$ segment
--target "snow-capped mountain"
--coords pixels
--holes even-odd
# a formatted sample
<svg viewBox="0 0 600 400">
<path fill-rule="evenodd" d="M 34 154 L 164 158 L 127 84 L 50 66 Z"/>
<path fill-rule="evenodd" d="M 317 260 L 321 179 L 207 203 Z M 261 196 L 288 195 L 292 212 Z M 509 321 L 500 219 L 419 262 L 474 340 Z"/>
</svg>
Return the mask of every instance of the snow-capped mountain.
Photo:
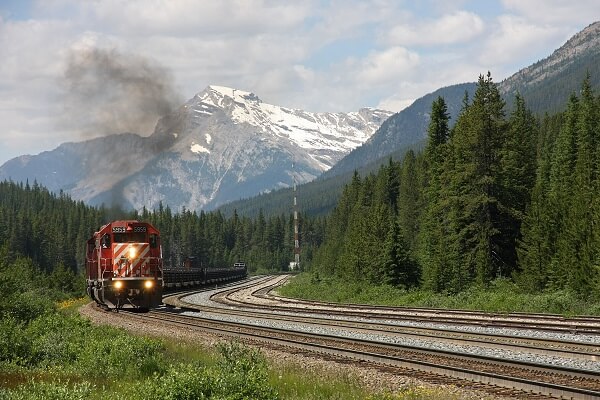
<svg viewBox="0 0 600 400">
<path fill-rule="evenodd" d="M 216 112 L 224 111 L 234 124 L 256 127 L 266 137 L 270 136 L 300 147 L 314 160 L 320 171 L 326 171 L 343 156 L 366 141 L 392 113 L 387 111 L 364 108 L 357 112 L 345 113 L 312 113 L 296 109 L 290 109 L 265 103 L 252 93 L 220 86 L 209 86 L 206 90 L 198 94 L 183 107 L 190 109 L 194 118 L 204 118 Z M 208 148 L 197 144 L 194 151 L 199 152 L 209 152 Z M 205 137 L 208 147 L 211 139 L 210 135 Z"/>
<path fill-rule="evenodd" d="M 63 190 L 75 199 L 94 204 L 119 204 L 137 209 L 157 207 L 161 202 L 175 210 L 188 209 L 210 209 L 224 203 L 290 185 L 295 177 L 298 183 L 308 182 L 327 170 L 352 150 L 366 141 L 392 113 L 387 111 L 365 108 L 353 113 L 313 113 L 264 103 L 253 93 L 220 86 L 209 86 L 172 113 L 160 119 L 152 135 L 144 138 L 134 134 L 118 134 L 77 143 L 66 143 L 51 151 L 34 156 L 22 156 L 9 161 L 0 167 L 0 179 L 11 179 L 15 181 L 35 180 L 53 191 Z"/>
</svg>

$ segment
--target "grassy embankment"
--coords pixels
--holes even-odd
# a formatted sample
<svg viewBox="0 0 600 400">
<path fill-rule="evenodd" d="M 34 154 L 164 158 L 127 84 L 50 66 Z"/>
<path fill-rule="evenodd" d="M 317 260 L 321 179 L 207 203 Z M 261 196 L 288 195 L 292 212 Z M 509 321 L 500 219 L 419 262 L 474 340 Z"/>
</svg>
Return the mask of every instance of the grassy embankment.
<svg viewBox="0 0 600 400">
<path fill-rule="evenodd" d="M 42 297 L 30 297 L 17 296 L 16 306 L 21 306 L 10 317 L 7 308 L 3 309 L 5 317 L 0 321 L 0 399 L 153 399 L 341 399 L 444 399 L 448 396 L 441 391 L 418 387 L 405 388 L 393 395 L 386 393 L 372 393 L 362 388 L 357 379 L 337 373 L 304 369 L 298 365 L 269 363 L 259 351 L 234 343 L 226 343 L 215 348 L 202 348 L 192 343 L 176 343 L 168 339 L 152 338 L 137 336 L 123 330 L 106 326 L 94 326 L 75 311 L 88 300 L 52 302 Z"/>
<path fill-rule="evenodd" d="M 506 279 L 499 279 L 495 281 L 487 288 L 472 288 L 466 291 L 455 295 L 435 293 L 422 290 L 404 290 L 389 286 L 371 286 L 364 284 L 342 282 L 329 278 L 323 278 L 307 273 L 295 277 L 286 285 L 278 289 L 279 293 L 284 296 L 332 302 L 376 304 L 394 306 L 406 306 L 480 310 L 492 312 L 529 312 L 552 313 L 566 315 L 600 315 L 600 301 L 593 301 L 589 299 L 582 299 L 567 291 L 561 291 L 531 294 L 523 292 L 518 286 Z"/>
</svg>

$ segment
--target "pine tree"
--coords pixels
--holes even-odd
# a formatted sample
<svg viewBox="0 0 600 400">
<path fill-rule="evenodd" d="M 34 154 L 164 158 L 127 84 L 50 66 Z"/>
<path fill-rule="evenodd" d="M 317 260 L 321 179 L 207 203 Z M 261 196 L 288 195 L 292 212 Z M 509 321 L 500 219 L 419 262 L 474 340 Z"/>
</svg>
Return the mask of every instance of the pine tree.
<svg viewBox="0 0 600 400">
<path fill-rule="evenodd" d="M 452 179 L 452 190 L 456 198 L 452 215 L 455 235 L 452 239 L 453 247 L 458 249 L 463 259 L 460 264 L 454 266 L 454 290 L 461 290 L 472 280 L 479 284 L 487 284 L 500 270 L 502 262 L 499 256 L 501 246 L 502 220 L 500 198 L 501 185 L 500 178 L 500 149 L 505 138 L 507 125 L 504 119 L 504 103 L 489 71 L 486 77 L 480 75 L 473 102 L 458 119 L 452 138 L 452 146 L 455 163 Z"/>
<path fill-rule="evenodd" d="M 498 195 L 501 207 L 501 234 L 497 256 L 503 276 L 510 276 L 516 267 L 517 261 L 516 245 L 520 238 L 521 227 L 527 207 L 531 200 L 531 191 L 535 183 L 536 159 L 537 124 L 531 112 L 527 109 L 523 98 L 518 93 L 515 98 L 514 109 L 509 120 L 509 129 L 500 151 L 500 183 L 501 187 Z"/>
<path fill-rule="evenodd" d="M 436 291 L 441 291 L 444 286 L 447 263 L 446 254 L 447 249 L 444 242 L 448 226 L 445 222 L 448 212 L 448 182 L 449 149 L 448 142 L 450 134 L 449 127 L 449 116 L 444 99 L 440 97 L 432 104 L 431 118 L 428 130 L 428 142 L 425 151 L 425 175 L 424 202 L 425 208 L 422 214 L 419 235 L 419 258 L 423 272 L 424 287 Z"/>
<path fill-rule="evenodd" d="M 550 272 L 548 267 L 555 254 L 555 249 L 552 244 L 553 233 L 556 228 L 552 216 L 555 211 L 549 206 L 550 176 L 550 168 L 552 152 L 552 148 L 556 139 L 554 131 L 561 131 L 556 126 L 560 125 L 560 121 L 555 118 L 546 118 L 544 124 L 538 145 L 536 180 L 531 195 L 531 201 L 527 209 L 521 228 L 521 238 L 518 242 L 517 248 L 520 270 L 515 278 L 521 287 L 533 292 L 538 292 L 545 289 L 548 285 Z"/>
<path fill-rule="evenodd" d="M 405 155 L 403 160 L 400 181 L 401 182 L 397 204 L 400 227 L 402 231 L 402 235 L 405 239 L 410 249 L 411 253 L 416 251 L 419 226 L 419 220 L 421 204 L 421 199 L 417 166 L 417 161 L 414 153 L 411 149 Z"/>
<path fill-rule="evenodd" d="M 419 270 L 418 265 L 414 259 L 410 256 L 408 246 L 403 236 L 397 220 L 390 223 L 387 235 L 384 242 L 383 251 L 384 256 L 383 265 L 383 283 L 394 286 L 404 288 L 409 288 L 418 285 L 419 281 Z"/>
<path fill-rule="evenodd" d="M 563 238 L 566 233 L 566 226 L 568 222 L 568 216 L 573 190 L 575 167 L 577 155 L 577 123 L 580 112 L 580 101 L 573 93 L 570 97 L 561 128 L 557 136 L 551 158 L 548 188 L 548 201 L 545 206 L 549 214 L 548 218 L 552 221 L 553 227 L 547 233 L 548 246 L 554 251 L 548 260 L 549 266 L 548 271 L 549 279 L 548 283 L 551 288 L 563 288 L 566 284 L 571 271 L 560 261 L 561 257 L 558 250 L 559 242 L 565 242 Z"/>
<path fill-rule="evenodd" d="M 558 263 L 564 270 L 570 265 L 570 272 L 567 277 L 567 281 L 570 288 L 583 295 L 589 295 L 592 288 L 592 276 L 598 251 L 593 244 L 594 230 L 599 228 L 594 226 L 594 215 L 592 208 L 594 201 L 598 194 L 594 192 L 596 179 L 598 174 L 596 158 L 600 134 L 598 128 L 600 121 L 598 117 L 598 105 L 591 88 L 588 76 L 584 81 L 582 87 L 579 117 L 576 124 L 577 134 L 577 158 L 575 163 L 574 184 L 571 201 L 568 208 L 564 231 L 558 241 Z"/>
</svg>

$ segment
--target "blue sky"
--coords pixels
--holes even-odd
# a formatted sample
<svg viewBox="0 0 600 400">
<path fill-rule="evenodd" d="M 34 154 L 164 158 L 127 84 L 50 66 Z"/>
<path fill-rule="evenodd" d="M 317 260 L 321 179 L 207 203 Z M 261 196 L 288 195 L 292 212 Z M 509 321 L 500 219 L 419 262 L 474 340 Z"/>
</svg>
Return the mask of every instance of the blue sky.
<svg viewBox="0 0 600 400">
<path fill-rule="evenodd" d="M 600 17 L 600 2 L 593 0 L 559 0 L 399 1 L 379 0 L 295 1 L 243 0 L 105 0 L 99 1 L 53 0 L 36 1 L 0 0 L 0 164 L 13 157 L 54 149 L 62 142 L 82 140 L 84 127 L 78 124 L 65 101 L 69 94 L 63 78 L 70 55 L 90 49 L 103 49 L 144 58 L 166 71 L 182 102 L 211 84 L 233 87 L 256 93 L 264 102 L 313 111 L 355 111 L 362 107 L 376 107 L 399 111 L 416 99 L 443 86 L 476 80 L 479 74 L 490 71 L 496 82 L 549 55 L 573 35 Z M 151 134 L 152 120 L 137 133 Z"/>
</svg>

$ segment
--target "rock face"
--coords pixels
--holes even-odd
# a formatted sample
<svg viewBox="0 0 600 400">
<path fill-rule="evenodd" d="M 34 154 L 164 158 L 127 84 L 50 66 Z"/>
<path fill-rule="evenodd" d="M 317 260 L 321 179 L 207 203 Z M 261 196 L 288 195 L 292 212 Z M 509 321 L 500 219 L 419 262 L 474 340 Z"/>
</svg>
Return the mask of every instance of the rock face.
<svg viewBox="0 0 600 400">
<path fill-rule="evenodd" d="M 565 44 L 544 59 L 522 70 L 503 81 L 500 86 L 503 91 L 508 92 L 514 87 L 532 86 L 538 84 L 543 81 L 559 75 L 573 64 L 580 61 L 584 58 L 591 55 L 600 53 L 600 22 L 595 22 L 569 39 Z"/>
<path fill-rule="evenodd" d="M 515 96 L 518 92 L 525 100 L 527 106 L 535 113 L 541 115 L 545 113 L 552 114 L 563 110 L 571 94 L 579 92 L 583 81 L 587 77 L 592 87 L 596 89 L 600 87 L 600 22 L 595 22 L 569 39 L 565 44 L 556 50 L 549 56 L 528 67 L 523 69 L 498 84 L 499 88 L 507 102 L 507 107 L 511 108 Z"/>
<path fill-rule="evenodd" d="M 36 182 L 55 192 L 62 190 L 76 199 L 92 204 L 119 205 L 130 208 L 156 208 L 161 203 L 179 211 L 184 208 L 191 210 L 211 209 L 224 203 L 291 185 L 294 175 L 298 184 L 311 180 L 330 168 L 344 156 L 367 140 L 392 113 L 386 111 L 366 108 L 352 113 L 313 113 L 263 103 L 254 93 L 218 86 L 209 86 L 175 111 L 159 120 L 154 132 L 150 137 L 141 137 L 135 134 L 118 134 L 77 143 L 64 143 L 54 150 L 34 156 L 22 156 L 9 161 L 0 168 L 0 179 Z"/>
</svg>

